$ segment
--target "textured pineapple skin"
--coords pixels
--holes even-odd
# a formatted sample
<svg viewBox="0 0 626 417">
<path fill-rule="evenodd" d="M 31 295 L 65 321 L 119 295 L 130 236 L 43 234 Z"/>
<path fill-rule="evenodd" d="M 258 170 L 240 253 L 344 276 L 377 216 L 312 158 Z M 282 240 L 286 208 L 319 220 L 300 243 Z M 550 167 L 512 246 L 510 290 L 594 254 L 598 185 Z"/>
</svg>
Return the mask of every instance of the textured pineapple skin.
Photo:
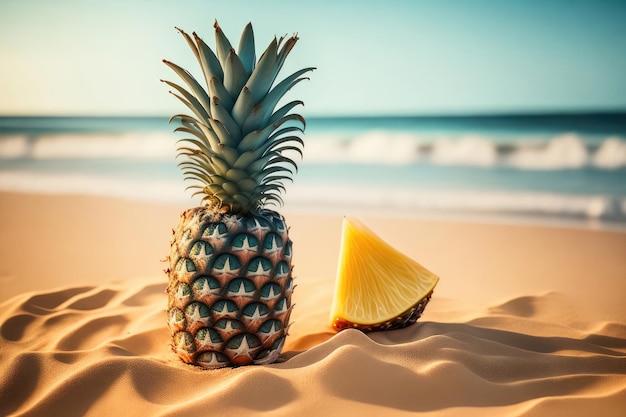
<svg viewBox="0 0 626 417">
<path fill-rule="evenodd" d="M 217 212 L 206 207 L 196 207 L 183 212 L 171 243 L 168 273 L 168 324 L 172 338 L 172 350 L 186 363 L 198 365 L 205 368 L 272 363 L 279 357 L 288 331 L 293 285 L 291 258 L 292 245 L 284 218 L 276 212 L 263 210 L 256 214 L 238 215 Z"/>
</svg>

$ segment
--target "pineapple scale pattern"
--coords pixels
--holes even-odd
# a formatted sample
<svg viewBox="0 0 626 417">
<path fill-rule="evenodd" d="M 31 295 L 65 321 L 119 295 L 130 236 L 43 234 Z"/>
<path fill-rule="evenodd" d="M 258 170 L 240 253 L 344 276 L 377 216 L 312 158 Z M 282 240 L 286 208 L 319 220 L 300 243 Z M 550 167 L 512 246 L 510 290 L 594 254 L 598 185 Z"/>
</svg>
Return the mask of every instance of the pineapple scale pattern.
<svg viewBox="0 0 626 417">
<path fill-rule="evenodd" d="M 184 362 L 210 368 L 237 365 L 273 363 L 280 354 L 287 334 L 293 288 L 291 259 L 292 249 L 283 217 L 270 210 L 261 210 L 258 214 L 238 215 L 216 213 L 204 207 L 197 207 L 183 212 L 171 245 L 168 290 L 168 324 L 172 337 L 172 348 Z"/>
</svg>

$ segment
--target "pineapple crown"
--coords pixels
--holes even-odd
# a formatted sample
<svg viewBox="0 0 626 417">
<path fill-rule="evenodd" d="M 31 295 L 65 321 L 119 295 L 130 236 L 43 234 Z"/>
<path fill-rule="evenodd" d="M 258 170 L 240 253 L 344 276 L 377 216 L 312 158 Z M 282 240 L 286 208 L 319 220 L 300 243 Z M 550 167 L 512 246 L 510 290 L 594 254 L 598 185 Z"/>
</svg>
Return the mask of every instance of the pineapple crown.
<svg viewBox="0 0 626 417">
<path fill-rule="evenodd" d="M 294 151 L 302 155 L 303 140 L 298 135 L 303 133 L 306 124 L 303 116 L 289 112 L 303 101 L 293 100 L 276 110 L 277 103 L 294 85 L 307 78 L 302 75 L 314 69 L 310 67 L 299 70 L 274 85 L 285 60 L 297 41 L 297 35 L 272 40 L 257 62 L 255 56 L 254 34 L 250 23 L 243 29 L 237 53 L 216 21 L 214 25 L 217 55 L 194 31 L 191 36 L 177 28 L 192 50 L 201 67 L 207 88 L 203 87 L 188 71 L 169 61 L 163 60 L 183 81 L 187 88 L 166 80 L 161 80 L 176 91 L 169 91 L 186 105 L 192 114 L 175 114 L 169 121 L 177 119 L 181 122 L 174 132 L 184 132 L 192 136 L 179 141 L 178 157 L 185 157 L 178 165 L 182 170 L 186 180 L 196 181 L 187 189 L 196 189 L 193 195 L 203 194 L 202 203 L 226 212 L 245 214 L 257 211 L 269 202 L 284 204 L 281 196 L 285 189 L 283 183 L 297 171 L 297 163 L 284 153 Z"/>
</svg>

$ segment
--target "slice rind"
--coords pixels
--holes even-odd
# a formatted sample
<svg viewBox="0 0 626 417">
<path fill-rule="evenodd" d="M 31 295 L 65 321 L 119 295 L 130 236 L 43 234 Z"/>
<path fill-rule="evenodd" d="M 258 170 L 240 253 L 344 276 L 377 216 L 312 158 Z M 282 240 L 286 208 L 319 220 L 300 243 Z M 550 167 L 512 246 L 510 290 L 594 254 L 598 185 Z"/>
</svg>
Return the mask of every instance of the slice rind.
<svg viewBox="0 0 626 417">
<path fill-rule="evenodd" d="M 330 316 L 331 324 L 335 329 L 356 328 L 365 331 L 385 330 L 404 327 L 415 322 L 421 314 L 430 298 L 439 278 L 421 265 L 389 245 L 361 222 L 351 218 L 343 218 L 342 237 L 335 288 Z"/>
</svg>

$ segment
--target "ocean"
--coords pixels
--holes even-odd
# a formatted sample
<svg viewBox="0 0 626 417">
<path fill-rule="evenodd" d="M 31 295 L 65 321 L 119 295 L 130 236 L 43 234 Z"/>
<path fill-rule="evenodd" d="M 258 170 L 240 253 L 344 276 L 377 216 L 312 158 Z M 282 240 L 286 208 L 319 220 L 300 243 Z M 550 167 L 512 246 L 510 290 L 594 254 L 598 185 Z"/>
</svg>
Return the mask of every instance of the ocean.
<svg viewBox="0 0 626 417">
<path fill-rule="evenodd" d="M 397 215 L 460 217 L 538 223 L 563 223 L 593 227 L 626 228 L 626 113 L 598 113 L 594 114 L 569 114 L 419 117 L 307 117 L 304 155 L 293 183 L 286 183 L 285 210 L 315 210 L 349 215 L 368 211 Z M 176 161 L 176 141 L 184 137 L 174 132 L 166 117 L 0 117 L 0 190 L 64 194 L 87 194 L 196 205 L 200 200 L 191 198 Z"/>
</svg>

